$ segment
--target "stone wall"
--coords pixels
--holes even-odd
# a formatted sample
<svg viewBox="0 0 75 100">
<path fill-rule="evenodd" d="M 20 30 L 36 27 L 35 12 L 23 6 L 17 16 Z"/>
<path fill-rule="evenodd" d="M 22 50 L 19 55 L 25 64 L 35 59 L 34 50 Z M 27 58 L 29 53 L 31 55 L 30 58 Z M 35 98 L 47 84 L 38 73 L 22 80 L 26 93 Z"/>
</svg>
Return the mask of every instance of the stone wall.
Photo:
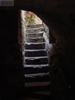
<svg viewBox="0 0 75 100">
<path fill-rule="evenodd" d="M 74 78 L 75 74 L 75 69 L 74 65 L 75 67 L 74 58 L 75 54 L 74 52 L 75 48 L 74 43 L 74 39 L 75 35 L 74 34 L 74 30 L 72 30 L 74 26 L 72 27 L 67 25 L 68 24 L 67 22 L 65 27 L 65 28 L 69 28 L 68 32 L 66 32 L 66 29 L 62 30 L 63 33 L 61 34 L 59 34 L 59 30 L 60 30 L 59 28 L 58 32 L 56 32 L 53 30 L 51 30 L 53 34 L 55 39 L 55 43 L 53 43 L 53 47 L 50 52 L 50 71 L 51 87 L 51 92 L 53 96 L 54 100 L 56 99 L 57 100 L 74 100 L 75 96 L 74 98 L 74 94 L 73 92 L 75 88 L 74 84 L 75 84 Z M 62 24 L 62 28 L 64 27 Z M 58 27 L 60 28 L 60 26 Z"/>
<path fill-rule="evenodd" d="M 75 14 L 75 1 L 73 0 L 33 0 L 15 0 L 15 7 L 4 7 L 0 9 L 21 9 L 30 10 L 30 9 L 36 14 L 47 24 L 50 29 L 50 41 L 53 45 L 53 48 L 51 49 L 50 56 L 50 72 L 51 88 L 51 92 L 54 100 L 73 100 L 74 97 L 74 100 L 75 100 L 75 96 L 74 92 L 75 88 L 75 60 L 74 62 L 75 54 Z M 1 68 L 1 73 L 2 79 L 1 83 L 2 85 L 2 89 L 4 90 L 2 94 L 8 94 L 8 93 L 12 94 L 14 92 L 11 92 L 11 91 L 13 87 L 13 91 L 16 90 L 20 90 L 21 83 L 22 81 L 21 82 L 22 77 L 20 76 L 23 75 L 18 73 L 23 71 L 18 71 L 16 70 L 18 66 L 17 67 L 18 53 L 20 54 L 19 48 L 20 50 L 20 48 L 17 41 L 17 33 L 18 27 L 17 23 L 18 23 L 17 11 L 12 11 L 12 12 L 8 10 L 9 11 L 0 11 L 0 24 L 1 44 L 1 63 L 2 61 Z M 19 62 L 22 60 L 20 55 L 20 58 L 19 56 L 20 60 Z M 17 78 L 19 75 L 19 81 Z M 19 67 L 22 68 L 22 65 Z M 20 85 L 17 85 L 18 82 Z M 21 63 L 19 65 L 23 63 L 21 62 Z M 10 80 L 13 79 L 12 81 Z M 6 91 L 8 90 L 9 92 Z M 14 70 L 15 68 L 15 72 Z M 11 63 L 12 62 L 14 63 Z M 5 95 L 4 96 L 5 98 Z"/>
<path fill-rule="evenodd" d="M 52 30 L 50 26 L 49 28 L 50 30 L 49 35 L 50 33 L 50 42 L 48 36 L 43 36 L 45 37 L 46 45 L 46 50 L 47 48 L 49 52 L 48 54 L 50 58 L 50 63 L 49 61 L 50 67 L 50 74 L 51 88 L 51 92 L 53 100 L 74 100 L 75 96 L 74 98 L 74 94 L 73 92 L 75 88 L 74 83 L 75 85 L 74 78 L 75 74 L 74 72 L 75 70 L 74 65 L 75 67 L 74 58 L 75 54 L 74 52 L 75 48 L 74 43 L 74 39 L 75 35 L 72 33 L 74 33 L 74 29 L 70 26 L 71 27 L 66 33 L 66 29 L 61 31 L 64 33 L 60 34 L 59 32 L 60 28 L 60 25 L 59 28 L 58 32 L 53 29 Z M 69 23 L 66 23 L 66 28 L 68 27 L 67 24 Z M 71 34 L 71 36 L 69 30 L 72 31 Z M 64 27 L 62 24 L 62 28 Z M 74 27 L 73 24 L 72 26 Z M 47 22 L 46 20 L 45 22 Z M 60 24 L 61 26 L 61 23 Z"/>
<path fill-rule="evenodd" d="M 1 63 L 2 61 L 1 68 L 1 88 L 2 100 L 3 100 L 11 98 L 17 97 L 21 95 L 23 91 L 24 80 L 23 75 L 22 59 L 22 53 L 20 51 L 20 45 L 18 43 L 18 11 L 13 11 L 7 10 L 9 11 L 0 11 L 0 34 L 1 34 L 0 38 L 1 42 L 0 41 L 1 45 L 1 52 L 0 50 L 1 56 Z"/>
<path fill-rule="evenodd" d="M 73 21 L 75 22 L 74 16 L 75 16 L 74 14 L 72 14 L 71 19 L 70 17 L 69 19 L 70 15 L 71 14 L 67 13 L 64 15 L 65 12 L 56 13 L 44 12 L 40 12 L 42 13 L 37 13 L 37 14 L 44 22 L 45 23 L 47 24 L 50 30 L 50 43 L 51 43 L 53 47 L 51 48 L 50 55 L 50 72 L 51 88 L 51 92 L 53 96 L 53 100 L 70 100 L 75 98 L 74 94 L 73 92 L 75 88 L 74 83 L 75 85 L 75 78 L 74 80 L 75 72 L 74 74 L 75 70 L 75 66 L 74 68 L 75 64 L 74 60 L 75 52 L 74 54 L 75 46 L 75 39 L 74 41 L 75 33 L 74 35 L 75 31 L 75 26 L 73 22 Z M 72 10 L 71 8 L 70 12 Z M 75 12 L 71 12 L 73 13 Z"/>
<path fill-rule="evenodd" d="M 50 30 L 48 26 L 44 23 L 43 22 L 44 32 L 43 36 L 45 41 L 45 46 L 49 60 L 50 63 L 50 52 L 53 46 L 52 42 L 51 44 L 50 41 Z"/>
</svg>

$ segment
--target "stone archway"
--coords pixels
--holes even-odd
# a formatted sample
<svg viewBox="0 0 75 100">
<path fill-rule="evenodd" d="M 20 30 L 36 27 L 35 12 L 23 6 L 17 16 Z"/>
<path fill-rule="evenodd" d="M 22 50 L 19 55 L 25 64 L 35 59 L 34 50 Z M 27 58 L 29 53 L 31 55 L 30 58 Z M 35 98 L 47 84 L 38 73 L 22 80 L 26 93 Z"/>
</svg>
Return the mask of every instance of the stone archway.
<svg viewBox="0 0 75 100">
<path fill-rule="evenodd" d="M 61 0 L 62 1 L 57 0 L 51 1 L 53 0 L 36 0 L 38 1 L 32 0 L 15 0 L 14 3 L 14 7 L 2 7 L 0 8 L 2 11 L 0 12 L 1 14 L 1 18 L 0 22 L 3 23 L 1 26 L 0 24 L 2 31 L 0 32 L 5 34 L 6 32 L 5 30 L 8 30 L 7 31 L 9 37 L 8 37 L 5 35 L 7 37 L 4 37 L 5 41 L 7 41 L 5 45 L 5 43 L 2 39 L 2 46 L 3 44 L 2 52 L 7 46 L 9 47 L 6 51 L 7 53 L 4 53 L 3 58 L 3 66 L 7 66 L 10 62 L 9 59 L 12 58 L 11 60 L 14 58 L 10 56 L 9 56 L 8 60 L 4 63 L 5 59 L 7 59 L 8 52 L 10 50 L 11 44 L 14 48 L 17 42 L 17 34 L 16 35 L 16 36 L 12 34 L 15 33 L 17 33 L 17 24 L 16 19 L 18 18 L 17 14 L 18 15 L 16 10 L 24 9 L 25 10 L 30 10 L 34 12 L 50 27 L 51 31 L 50 36 L 51 34 L 51 43 L 53 43 L 54 47 L 52 49 L 50 54 L 51 58 L 50 68 L 51 70 L 51 82 L 52 92 L 55 98 L 63 100 L 64 99 L 68 100 L 68 96 L 67 96 L 69 93 L 67 91 L 70 90 L 71 90 L 70 94 L 71 93 L 74 95 L 73 91 L 75 88 L 74 83 L 75 85 L 74 75 L 75 77 L 75 65 L 74 61 L 75 51 L 75 38 L 74 40 L 75 34 L 74 35 L 75 29 L 75 23 L 74 25 L 75 17 L 75 4 L 74 0 L 67 0 L 69 1 Z M 13 27 L 13 32 L 9 31 L 9 26 Z M 5 24 L 6 27 L 4 28 L 4 24 L 5 22 L 7 23 L 7 19 L 9 19 L 8 23 L 9 24 Z M 10 34 L 8 33 L 11 33 L 13 37 L 13 39 L 7 39 L 10 37 L 11 38 Z M 15 23 L 15 29 L 13 26 L 10 22 L 11 21 L 14 25 Z M 66 95 L 64 93 L 65 90 L 66 92 Z M 17 47 L 18 51 L 19 50 L 18 48 L 20 47 Z M 14 14 L 14 18 L 12 17 Z M 14 40 L 14 45 L 13 43 Z M 12 14 L 11 12 L 12 10 Z M 19 54 L 18 56 L 20 56 Z M 60 94 L 60 98 L 59 96 Z M 12 15 L 9 15 L 10 14 Z M 5 17 L 6 15 L 6 18 Z M 13 64 L 12 65 L 13 67 Z M 71 94 L 70 95 L 71 97 Z"/>
</svg>

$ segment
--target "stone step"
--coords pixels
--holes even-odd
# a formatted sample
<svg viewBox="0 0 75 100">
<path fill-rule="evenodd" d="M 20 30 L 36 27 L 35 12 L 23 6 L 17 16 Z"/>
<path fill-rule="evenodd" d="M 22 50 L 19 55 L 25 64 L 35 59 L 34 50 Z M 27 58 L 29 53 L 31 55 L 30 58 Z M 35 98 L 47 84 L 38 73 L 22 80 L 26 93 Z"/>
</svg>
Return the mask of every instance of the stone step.
<svg viewBox="0 0 75 100">
<path fill-rule="evenodd" d="M 42 37 L 26 37 L 25 40 L 27 42 L 43 42 L 44 40 L 44 38 Z"/>
<path fill-rule="evenodd" d="M 46 49 L 44 50 L 36 50 L 38 51 L 34 50 L 25 50 L 25 55 L 26 57 L 30 57 L 41 56 L 47 56 L 47 54 Z"/>
<path fill-rule="evenodd" d="M 26 32 L 29 33 L 33 33 L 31 32 L 35 33 L 36 32 L 37 33 L 45 30 L 43 29 L 45 28 L 41 27 L 39 28 L 27 28 Z"/>
<path fill-rule="evenodd" d="M 25 83 L 25 88 L 26 92 L 34 92 L 41 91 L 45 91 L 48 90 L 46 91 L 50 90 L 50 82 L 34 82 L 36 83 L 33 82 L 31 83 L 27 84 L 29 83 Z"/>
<path fill-rule="evenodd" d="M 51 98 L 50 91 L 36 91 L 38 92 L 34 92 L 30 93 L 32 92 L 28 93 L 25 93 L 25 96 L 26 98 L 22 100 L 53 100 Z"/>
<path fill-rule="evenodd" d="M 41 24 L 28 24 L 27 27 L 28 27 L 31 28 L 29 27 L 34 28 L 38 28 L 44 26 Z"/>
<path fill-rule="evenodd" d="M 51 98 L 50 91 L 49 93 L 45 91 L 37 91 L 39 92 L 28 93 L 27 96 L 25 92 L 25 99 L 22 100 L 53 100 Z"/>
<path fill-rule="evenodd" d="M 44 27 L 42 26 L 40 27 L 27 27 L 27 31 L 31 30 L 35 30 L 44 29 Z"/>
<path fill-rule="evenodd" d="M 25 87 L 34 87 L 37 86 L 35 87 L 42 86 L 40 87 L 45 86 L 51 85 L 50 84 L 49 80 L 48 82 L 25 82 Z"/>
<path fill-rule="evenodd" d="M 37 32 L 31 33 L 26 33 L 26 36 L 29 37 L 43 37 L 43 33 L 45 32 L 41 31 L 43 32 L 39 32 L 35 33 Z"/>
<path fill-rule="evenodd" d="M 50 95 L 50 91 L 49 90 L 47 91 L 43 91 L 33 92 L 33 93 L 45 95 Z"/>
<path fill-rule="evenodd" d="M 45 67 L 49 67 L 49 64 L 45 64 L 35 65 L 25 65 L 24 63 L 24 68 L 37 68 L 41 69 Z"/>
<path fill-rule="evenodd" d="M 38 51 L 46 51 L 46 49 L 25 49 L 24 51 L 26 52 L 27 51 L 31 52 Z"/>
<path fill-rule="evenodd" d="M 43 34 L 44 32 L 45 31 L 41 31 L 37 32 L 26 32 L 26 34 Z"/>
<path fill-rule="evenodd" d="M 28 67 L 24 68 L 24 73 L 27 74 L 40 73 L 44 73 L 49 71 L 49 66 L 47 66 L 42 68 L 38 68 Z"/>
<path fill-rule="evenodd" d="M 51 95 L 50 90 L 43 90 L 45 91 L 40 90 L 42 91 L 38 91 L 28 92 L 26 90 L 25 95 L 24 97 L 26 98 L 21 100 L 52 100 L 52 96 Z"/>
<path fill-rule="evenodd" d="M 27 74 L 23 75 L 25 76 L 25 82 L 29 82 L 27 83 L 34 82 L 45 82 L 49 81 L 49 72 L 45 72 L 47 73 L 41 73 L 31 74 Z"/>
<path fill-rule="evenodd" d="M 24 57 L 26 64 L 30 65 L 34 64 L 32 65 L 44 64 L 48 64 L 48 57 L 46 56 L 42 56 L 44 57 Z"/>
<path fill-rule="evenodd" d="M 25 49 L 45 49 L 45 42 L 33 43 L 29 42 L 31 43 L 25 42 Z"/>
<path fill-rule="evenodd" d="M 49 72 L 45 73 L 41 73 L 31 74 L 24 74 L 25 77 L 30 78 L 28 77 L 33 78 L 41 77 L 47 75 L 48 77 L 49 73 Z"/>
</svg>

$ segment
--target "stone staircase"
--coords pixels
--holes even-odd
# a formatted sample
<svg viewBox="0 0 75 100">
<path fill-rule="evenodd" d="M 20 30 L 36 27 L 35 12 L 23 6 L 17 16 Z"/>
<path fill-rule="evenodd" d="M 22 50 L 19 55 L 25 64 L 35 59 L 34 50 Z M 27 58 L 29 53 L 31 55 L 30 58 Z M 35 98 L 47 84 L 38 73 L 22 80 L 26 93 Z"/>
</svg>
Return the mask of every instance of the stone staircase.
<svg viewBox="0 0 75 100">
<path fill-rule="evenodd" d="M 50 98 L 49 99 L 50 95 L 50 86 L 49 73 L 49 69 L 48 58 L 47 53 L 45 47 L 45 42 L 43 36 L 44 29 L 42 25 L 43 24 L 37 24 L 35 25 L 28 25 L 27 28 L 26 36 L 25 41 L 24 58 L 24 71 L 25 83 L 26 99 L 24 100 L 43 100 L 43 98 L 49 100 Z"/>
</svg>

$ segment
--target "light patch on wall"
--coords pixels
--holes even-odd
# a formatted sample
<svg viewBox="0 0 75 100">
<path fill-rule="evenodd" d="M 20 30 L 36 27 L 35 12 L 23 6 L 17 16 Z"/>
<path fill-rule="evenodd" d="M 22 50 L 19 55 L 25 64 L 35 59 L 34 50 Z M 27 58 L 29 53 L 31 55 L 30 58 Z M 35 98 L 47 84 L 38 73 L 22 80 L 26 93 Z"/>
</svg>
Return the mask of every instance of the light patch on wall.
<svg viewBox="0 0 75 100">
<path fill-rule="evenodd" d="M 0 6 L 14 6 L 14 0 L 0 0 Z"/>
</svg>

